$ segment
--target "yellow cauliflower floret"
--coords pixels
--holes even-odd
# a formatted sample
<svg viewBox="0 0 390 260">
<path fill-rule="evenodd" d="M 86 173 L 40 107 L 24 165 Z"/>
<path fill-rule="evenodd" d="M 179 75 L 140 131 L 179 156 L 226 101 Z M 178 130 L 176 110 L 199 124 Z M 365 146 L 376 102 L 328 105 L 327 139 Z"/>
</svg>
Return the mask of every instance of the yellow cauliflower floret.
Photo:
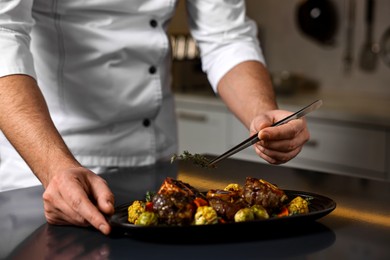
<svg viewBox="0 0 390 260">
<path fill-rule="evenodd" d="M 145 212 L 145 204 L 143 201 L 135 200 L 128 208 L 128 221 L 133 224 L 134 224 L 142 213 Z"/>
<path fill-rule="evenodd" d="M 194 217 L 194 224 L 197 225 L 202 225 L 217 224 L 218 222 L 218 218 L 217 213 L 212 207 L 208 206 L 202 206 L 198 207 Z"/>
<path fill-rule="evenodd" d="M 228 185 L 223 189 L 226 191 L 237 191 L 237 192 L 242 190 L 242 189 L 239 184 L 238 184 L 233 183 Z"/>
<path fill-rule="evenodd" d="M 302 214 L 307 213 L 309 212 L 308 203 L 309 205 L 308 201 L 299 196 L 296 196 L 288 205 L 288 210 L 290 215 L 298 214 Z"/>
</svg>

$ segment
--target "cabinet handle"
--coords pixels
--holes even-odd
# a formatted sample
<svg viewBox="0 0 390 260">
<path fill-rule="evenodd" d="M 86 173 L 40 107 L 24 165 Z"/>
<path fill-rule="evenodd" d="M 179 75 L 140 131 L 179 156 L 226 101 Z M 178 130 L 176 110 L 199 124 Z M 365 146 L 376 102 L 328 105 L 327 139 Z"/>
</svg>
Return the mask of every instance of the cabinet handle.
<svg viewBox="0 0 390 260">
<path fill-rule="evenodd" d="M 201 122 L 205 122 L 207 121 L 207 117 L 206 115 L 190 113 L 186 112 L 178 112 L 177 114 L 178 118 L 191 121 Z"/>
</svg>

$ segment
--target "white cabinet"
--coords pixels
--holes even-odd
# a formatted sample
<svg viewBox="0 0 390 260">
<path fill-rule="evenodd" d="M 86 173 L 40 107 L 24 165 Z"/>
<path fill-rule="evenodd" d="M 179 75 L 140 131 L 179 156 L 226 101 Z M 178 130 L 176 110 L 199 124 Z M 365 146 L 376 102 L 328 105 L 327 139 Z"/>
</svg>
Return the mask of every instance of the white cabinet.
<svg viewBox="0 0 390 260">
<path fill-rule="evenodd" d="M 390 131 L 385 128 L 380 129 L 364 124 L 356 124 L 335 119 L 331 120 L 309 115 L 307 121 L 311 135 L 311 139 L 304 147 L 300 154 L 285 165 L 303 169 L 327 172 L 338 174 L 364 177 L 390 181 Z M 249 136 L 248 130 L 221 104 L 217 105 L 210 105 L 210 103 L 201 103 L 180 100 L 177 104 L 177 110 L 179 130 L 179 144 L 180 150 L 187 150 L 194 153 L 208 153 L 219 155 L 242 141 Z M 252 147 L 249 147 L 232 157 L 266 163 L 258 157 Z"/>
<path fill-rule="evenodd" d="M 176 112 L 178 120 L 179 144 L 179 152 L 182 153 L 185 149 L 191 153 L 210 154 L 218 154 L 226 148 L 227 130 L 227 119 L 230 115 L 225 111 L 216 109 L 211 106 L 203 105 L 196 105 L 183 103 L 179 103 L 177 106 Z"/>
<path fill-rule="evenodd" d="M 386 151 L 387 141 L 386 131 L 373 129 L 362 126 L 345 124 L 333 121 L 327 121 L 323 122 L 319 119 L 308 119 L 308 126 L 311 134 L 311 138 L 305 146 L 297 158 L 289 164 L 291 165 L 298 164 L 311 169 L 322 171 L 333 172 L 342 174 L 382 179 L 387 179 L 386 161 L 388 161 L 388 155 Z"/>
<path fill-rule="evenodd" d="M 299 155 L 285 165 L 305 169 L 349 175 L 373 178 L 378 179 L 390 179 L 390 170 L 388 164 L 390 161 L 390 145 L 388 142 L 390 134 L 383 130 L 372 129 L 362 126 L 341 123 L 336 121 L 322 120 L 318 118 L 313 118 L 309 116 L 307 122 L 311 136 L 310 140 L 306 143 Z M 229 118 L 232 124 L 230 133 L 231 137 L 228 142 L 228 146 L 232 147 L 248 136 L 248 132 L 236 118 Z M 255 161 L 260 161 L 254 151 L 253 147 L 249 147 L 233 157 Z"/>
</svg>

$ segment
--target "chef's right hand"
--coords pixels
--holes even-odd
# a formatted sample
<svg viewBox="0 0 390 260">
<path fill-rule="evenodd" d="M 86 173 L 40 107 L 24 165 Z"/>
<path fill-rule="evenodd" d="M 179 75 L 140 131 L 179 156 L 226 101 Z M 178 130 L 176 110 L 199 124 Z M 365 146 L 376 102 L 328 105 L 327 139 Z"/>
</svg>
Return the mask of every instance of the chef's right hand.
<svg viewBox="0 0 390 260">
<path fill-rule="evenodd" d="M 64 170 L 53 176 L 47 186 L 43 196 L 45 215 L 48 223 L 58 225 L 68 225 L 87 226 L 91 225 L 106 235 L 110 233 L 111 229 L 104 215 L 112 215 L 114 212 L 114 196 L 108 187 L 106 181 L 88 169 L 81 167 L 77 167 Z"/>
</svg>

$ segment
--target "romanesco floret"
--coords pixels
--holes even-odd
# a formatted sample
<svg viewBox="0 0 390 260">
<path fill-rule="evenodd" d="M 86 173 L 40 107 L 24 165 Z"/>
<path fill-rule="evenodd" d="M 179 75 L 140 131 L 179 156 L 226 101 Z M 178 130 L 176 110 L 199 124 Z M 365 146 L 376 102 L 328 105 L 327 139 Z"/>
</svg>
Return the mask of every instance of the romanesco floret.
<svg viewBox="0 0 390 260">
<path fill-rule="evenodd" d="M 198 207 L 194 217 L 194 224 L 197 225 L 202 225 L 217 224 L 218 222 L 218 218 L 217 213 L 212 207 L 208 206 L 202 206 Z"/>
</svg>

